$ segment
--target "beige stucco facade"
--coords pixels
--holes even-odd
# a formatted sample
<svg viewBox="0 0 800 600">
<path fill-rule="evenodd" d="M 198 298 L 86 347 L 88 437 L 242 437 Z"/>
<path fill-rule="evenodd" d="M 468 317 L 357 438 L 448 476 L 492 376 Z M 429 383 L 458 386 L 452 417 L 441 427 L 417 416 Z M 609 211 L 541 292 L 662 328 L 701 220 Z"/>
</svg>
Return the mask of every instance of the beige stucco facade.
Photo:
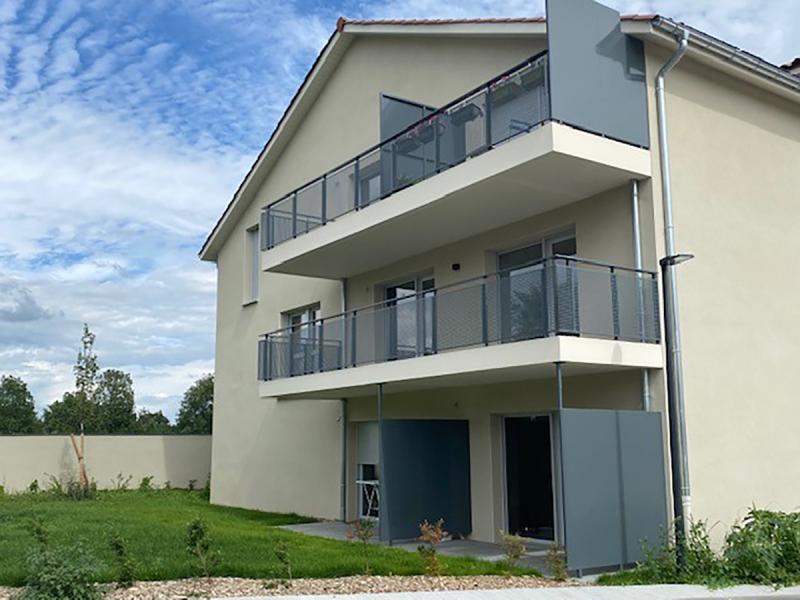
<svg viewBox="0 0 800 600">
<path fill-rule="evenodd" d="M 168 482 L 173 487 L 187 488 L 190 484 L 198 488 L 203 487 L 208 480 L 211 466 L 211 435 L 87 435 L 84 440 L 86 473 L 99 489 L 112 489 L 126 481 L 130 487 L 137 487 L 144 477 L 151 477 L 153 486 L 163 486 Z M 0 483 L 6 492 L 26 491 L 35 479 L 43 490 L 49 485 L 52 476 L 64 484 L 78 479 L 78 465 L 69 435 L 14 435 L 0 437 Z"/>
<path fill-rule="evenodd" d="M 312 101 L 305 112 L 257 182 L 213 257 L 218 266 L 218 294 L 212 502 L 339 519 L 343 428 L 347 443 L 347 519 L 356 518 L 356 424 L 376 419 L 375 398 L 368 386 L 395 377 L 423 382 L 414 389 L 386 386 L 385 418 L 461 418 L 469 421 L 472 526 L 474 539 L 493 540 L 506 525 L 501 424 L 503 416 L 548 413 L 555 409 L 554 377 L 547 363 L 561 358 L 539 350 L 537 368 L 507 377 L 457 378 L 472 359 L 458 352 L 481 353 L 481 348 L 364 367 L 273 382 L 258 382 L 256 344 L 260 335 L 284 326 L 286 311 L 316 304 L 324 317 L 381 300 L 383 285 L 412 275 L 433 275 L 438 287 L 496 271 L 496 253 L 573 231 L 579 257 L 630 268 L 634 262 L 630 187 L 623 181 L 500 226 L 490 225 L 466 237 L 415 253 L 358 232 L 369 229 L 367 220 L 412 222 L 390 204 L 402 195 L 423 208 L 425 192 L 450 198 L 464 179 L 444 173 L 318 231 L 263 253 L 258 302 L 248 302 L 247 229 L 259 223 L 260 208 L 379 141 L 379 94 L 385 93 L 438 106 L 545 47 L 542 35 L 404 35 L 394 30 L 388 35 L 353 35 Z M 800 415 L 790 360 L 800 335 L 795 305 L 800 293 L 800 273 L 791 259 L 798 245 L 793 230 L 800 203 L 800 102 L 778 97 L 694 57 L 691 52 L 667 80 L 677 247 L 697 257 L 678 268 L 689 453 L 694 517 L 729 526 L 752 505 L 787 510 L 800 506 L 800 438 L 792 431 Z M 565 402 L 567 407 L 637 409 L 642 406 L 641 369 L 648 368 L 653 410 L 662 414 L 667 455 L 664 349 L 658 344 L 607 360 L 566 361 Z M 639 181 L 643 268 L 656 271 L 664 245 L 653 79 L 670 50 L 645 41 L 651 147 L 618 160 L 593 159 L 601 168 L 627 170 Z M 347 274 L 346 287 L 337 280 L 285 274 L 294 270 L 320 274 L 328 258 L 331 273 Z M 589 340 L 572 341 L 577 356 L 593 351 Z M 504 348 L 494 347 L 482 355 L 501 362 Z M 328 244 L 337 249 L 328 254 L 314 249 Z M 342 420 L 342 398 L 347 398 L 347 421 Z M 718 541 L 723 527 L 711 530 Z M 565 153 L 580 154 L 580 144 Z"/>
</svg>

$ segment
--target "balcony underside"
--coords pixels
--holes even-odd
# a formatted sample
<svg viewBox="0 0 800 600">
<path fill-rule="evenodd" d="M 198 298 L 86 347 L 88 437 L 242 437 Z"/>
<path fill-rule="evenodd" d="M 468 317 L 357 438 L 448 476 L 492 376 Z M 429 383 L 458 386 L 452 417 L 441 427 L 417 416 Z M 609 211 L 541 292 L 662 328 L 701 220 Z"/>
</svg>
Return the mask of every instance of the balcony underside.
<svg viewBox="0 0 800 600">
<path fill-rule="evenodd" d="M 284 399 L 329 399 L 373 395 L 378 383 L 390 384 L 393 392 L 497 383 L 549 377 L 553 376 L 553 363 L 560 362 L 569 363 L 570 374 L 585 374 L 635 368 L 663 368 L 662 346 L 654 344 L 561 336 L 484 347 L 483 346 L 402 360 L 371 364 L 339 370 L 260 382 L 260 396 Z"/>
<path fill-rule="evenodd" d="M 369 271 L 411 256 L 564 206 L 625 184 L 632 178 L 640 179 L 650 177 L 650 151 L 552 122 L 548 123 L 435 176 L 415 184 L 365 208 L 344 215 L 306 234 L 265 251 L 262 255 L 263 268 L 269 271 L 329 278 L 342 278 Z"/>
</svg>

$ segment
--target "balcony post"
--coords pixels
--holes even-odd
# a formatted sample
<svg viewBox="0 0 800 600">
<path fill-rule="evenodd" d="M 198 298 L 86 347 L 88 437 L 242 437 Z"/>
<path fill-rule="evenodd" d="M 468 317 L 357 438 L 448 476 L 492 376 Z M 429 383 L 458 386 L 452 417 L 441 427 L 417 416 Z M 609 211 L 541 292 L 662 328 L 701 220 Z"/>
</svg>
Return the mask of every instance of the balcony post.
<svg viewBox="0 0 800 600">
<path fill-rule="evenodd" d="M 437 294 L 435 289 L 431 293 L 432 310 L 431 311 L 432 318 L 431 329 L 432 347 L 432 351 L 434 354 L 438 353 L 437 321 Z"/>
<path fill-rule="evenodd" d="M 613 336 L 615 340 L 618 340 L 620 336 L 620 323 L 618 297 L 618 288 L 617 275 L 613 266 L 610 269 L 610 287 L 612 307 Z"/>
<path fill-rule="evenodd" d="M 357 366 L 357 347 L 356 343 L 357 337 L 357 311 L 353 310 L 351 318 L 351 355 L 351 362 L 352 366 Z"/>
<path fill-rule="evenodd" d="M 550 287 L 552 288 L 554 327 L 554 331 L 555 335 L 559 335 L 561 333 L 560 328 L 560 300 L 558 287 L 556 282 L 557 276 L 557 263 L 556 259 L 548 259 L 551 273 L 550 280 Z"/>
<path fill-rule="evenodd" d="M 325 225 L 327 221 L 327 174 L 324 174 L 322 178 L 321 187 L 321 221 L 322 225 Z"/>
<path fill-rule="evenodd" d="M 439 114 L 435 116 L 431 123 L 434 131 L 434 173 L 438 173 L 440 168 L 440 144 L 439 121 L 443 113 L 439 113 Z"/>
<path fill-rule="evenodd" d="M 487 346 L 489 342 L 488 329 L 488 310 L 487 301 L 486 278 L 484 278 L 481 284 L 481 313 L 482 335 L 482 339 L 483 345 Z"/>
<path fill-rule="evenodd" d="M 354 210 L 359 210 L 360 206 L 360 190 L 361 186 L 360 179 L 360 157 L 356 157 L 354 164 L 354 174 L 353 178 L 354 184 Z"/>
<path fill-rule="evenodd" d="M 297 238 L 297 196 L 296 192 L 292 194 L 292 234 L 293 238 Z"/>
<path fill-rule="evenodd" d="M 485 109 L 484 121 L 485 129 L 485 146 L 487 150 L 491 148 L 492 144 L 492 130 L 491 113 L 492 109 L 491 96 L 491 84 L 486 86 Z"/>
<path fill-rule="evenodd" d="M 318 368 L 318 372 L 324 372 L 324 321 L 320 319 L 318 326 Z"/>
</svg>

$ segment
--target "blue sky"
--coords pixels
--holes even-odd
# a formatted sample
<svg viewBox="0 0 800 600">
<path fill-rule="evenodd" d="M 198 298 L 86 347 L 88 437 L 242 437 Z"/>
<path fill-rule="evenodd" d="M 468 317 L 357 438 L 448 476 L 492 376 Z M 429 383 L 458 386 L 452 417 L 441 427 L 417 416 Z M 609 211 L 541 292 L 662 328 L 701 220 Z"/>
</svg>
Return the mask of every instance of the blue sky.
<svg viewBox="0 0 800 600">
<path fill-rule="evenodd" d="M 443 17 L 536 15 L 542 12 L 541 0 L 463 0 L 457 4 L 431 0 L 311 2 L 240 0 L 0 0 L 0 373 L 12 373 L 28 380 L 40 409 L 74 385 L 71 371 L 84 321 L 96 331 L 101 367 L 123 368 L 133 374 L 138 404 L 174 416 L 182 392 L 195 378 L 213 370 L 215 269 L 198 261 L 197 250 L 253 160 L 339 17 Z M 800 0 L 614 0 L 607 3 L 625 12 L 659 12 L 679 19 L 779 63 L 800 54 Z"/>
</svg>

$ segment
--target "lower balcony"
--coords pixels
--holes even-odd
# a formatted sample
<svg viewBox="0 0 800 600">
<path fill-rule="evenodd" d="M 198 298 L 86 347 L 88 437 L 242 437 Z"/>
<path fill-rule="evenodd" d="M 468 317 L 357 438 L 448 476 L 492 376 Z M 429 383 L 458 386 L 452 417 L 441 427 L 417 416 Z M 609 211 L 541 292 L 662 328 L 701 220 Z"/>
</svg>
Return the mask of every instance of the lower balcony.
<svg viewBox="0 0 800 600">
<path fill-rule="evenodd" d="M 259 342 L 259 375 L 262 397 L 334 398 L 372 393 L 374 384 L 392 382 L 404 389 L 492 382 L 536 377 L 539 370 L 543 375 L 555 361 L 581 364 L 588 373 L 594 368 L 661 368 L 657 274 L 608 265 L 568 256 L 556 256 L 510 271 L 502 271 L 443 287 L 432 289 L 267 334 Z"/>
</svg>

